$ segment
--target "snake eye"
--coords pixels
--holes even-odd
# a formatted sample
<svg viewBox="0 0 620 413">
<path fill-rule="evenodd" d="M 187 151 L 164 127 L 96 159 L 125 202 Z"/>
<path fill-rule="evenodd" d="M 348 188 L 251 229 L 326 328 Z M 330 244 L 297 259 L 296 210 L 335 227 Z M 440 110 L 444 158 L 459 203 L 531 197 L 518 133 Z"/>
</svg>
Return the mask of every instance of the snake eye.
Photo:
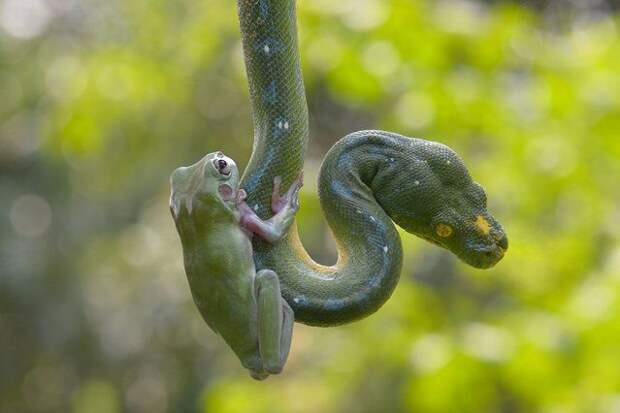
<svg viewBox="0 0 620 413">
<path fill-rule="evenodd" d="M 229 164 L 223 159 L 218 159 L 214 161 L 215 166 L 219 173 L 226 176 L 230 175 L 231 169 Z"/>
<path fill-rule="evenodd" d="M 449 237 L 453 232 L 453 228 L 450 226 L 446 224 L 440 223 L 435 228 L 437 235 L 443 238 Z"/>
</svg>

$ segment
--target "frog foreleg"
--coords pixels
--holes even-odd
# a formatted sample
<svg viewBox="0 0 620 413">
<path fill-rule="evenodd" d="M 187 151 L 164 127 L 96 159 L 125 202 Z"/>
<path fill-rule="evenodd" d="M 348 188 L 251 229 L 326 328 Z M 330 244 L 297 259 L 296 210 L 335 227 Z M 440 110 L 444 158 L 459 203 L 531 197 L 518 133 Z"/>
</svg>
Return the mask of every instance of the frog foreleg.
<svg viewBox="0 0 620 413">
<path fill-rule="evenodd" d="M 303 182 L 302 175 L 293 182 L 293 183 L 285 194 L 281 196 L 279 192 L 281 181 L 280 177 L 274 178 L 274 184 L 272 196 L 272 211 L 276 214 L 266 221 L 257 216 L 255 212 L 245 201 L 247 195 L 243 189 L 238 190 L 236 201 L 237 207 L 240 214 L 240 225 L 249 232 L 258 235 L 265 240 L 271 243 L 274 243 L 280 240 L 288 230 L 294 220 L 295 215 L 299 207 L 298 200 L 298 194 Z"/>
</svg>

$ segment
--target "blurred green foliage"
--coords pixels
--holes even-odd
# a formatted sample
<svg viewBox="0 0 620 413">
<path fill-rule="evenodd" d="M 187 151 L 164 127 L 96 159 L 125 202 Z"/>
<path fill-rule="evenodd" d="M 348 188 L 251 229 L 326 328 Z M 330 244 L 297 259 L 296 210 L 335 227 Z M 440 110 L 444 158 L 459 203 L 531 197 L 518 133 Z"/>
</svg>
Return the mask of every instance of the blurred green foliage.
<svg viewBox="0 0 620 413">
<path fill-rule="evenodd" d="M 253 382 L 221 339 L 208 330 L 192 303 L 181 262 L 181 251 L 167 207 L 167 178 L 173 167 L 193 162 L 206 152 L 221 149 L 243 164 L 249 159 L 252 131 L 234 2 L 182 0 L 2 0 L 0 8 L 0 410 L 8 412 L 380 412 L 620 412 L 620 236 L 616 226 L 620 220 L 620 19 L 614 14 L 557 7 L 546 13 L 513 3 L 415 0 L 301 0 L 298 5 L 301 51 L 312 119 L 312 140 L 299 219 L 303 238 L 312 255 L 324 263 L 334 262 L 334 250 L 320 213 L 313 180 L 321 157 L 337 138 L 356 129 L 381 128 L 440 141 L 457 150 L 489 193 L 490 210 L 505 224 L 511 243 L 507 257 L 492 271 L 473 270 L 419 239 L 402 234 L 406 254 L 401 283 L 393 297 L 376 315 L 358 323 L 329 330 L 296 325 L 292 353 L 284 373 L 263 383 Z"/>
</svg>

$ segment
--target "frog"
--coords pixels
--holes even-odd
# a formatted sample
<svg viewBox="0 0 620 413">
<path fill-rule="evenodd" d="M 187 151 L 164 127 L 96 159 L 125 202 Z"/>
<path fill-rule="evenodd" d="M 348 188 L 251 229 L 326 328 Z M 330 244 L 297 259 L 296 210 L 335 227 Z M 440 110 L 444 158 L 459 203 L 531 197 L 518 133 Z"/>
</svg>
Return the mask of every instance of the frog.
<svg viewBox="0 0 620 413">
<path fill-rule="evenodd" d="M 171 175 L 170 209 L 182 245 L 184 266 L 193 300 L 206 324 L 227 343 L 254 379 L 261 380 L 281 372 L 290 352 L 294 320 L 294 313 L 287 301 L 282 297 L 278 275 L 270 268 L 257 271 L 253 257 L 252 237 L 257 236 L 269 243 L 277 243 L 286 236 L 299 208 L 299 191 L 303 184 L 303 175 L 295 179 L 285 193 L 281 195 L 282 178 L 274 176 L 271 203 L 273 217 L 262 220 L 246 202 L 248 194 L 240 185 L 240 173 L 235 161 L 220 151 L 208 154 L 191 166 L 177 168 Z"/>
</svg>

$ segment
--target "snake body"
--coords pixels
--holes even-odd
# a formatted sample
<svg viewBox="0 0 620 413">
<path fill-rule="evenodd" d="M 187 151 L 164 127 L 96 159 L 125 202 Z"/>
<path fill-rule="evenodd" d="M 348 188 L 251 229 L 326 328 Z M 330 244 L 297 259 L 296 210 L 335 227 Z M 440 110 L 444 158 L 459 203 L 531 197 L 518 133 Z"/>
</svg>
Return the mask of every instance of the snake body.
<svg viewBox="0 0 620 413">
<path fill-rule="evenodd" d="M 501 227 L 486 210 L 486 197 L 481 187 L 473 181 L 460 158 L 445 145 L 382 131 L 361 131 L 345 136 L 332 147 L 322 164 L 319 176 L 319 196 L 324 213 L 338 246 L 339 258 L 335 266 L 324 266 L 313 261 L 302 246 L 295 225 L 281 243 L 272 246 L 257 238 L 253 240 L 254 256 L 257 269 L 271 268 L 278 274 L 283 297 L 293 309 L 296 321 L 311 325 L 324 326 L 338 325 L 362 318 L 376 311 L 391 295 L 398 281 L 402 262 L 401 242 L 393 221 L 406 230 L 449 250 L 471 265 L 486 269 L 500 260 L 507 246 L 506 237 Z M 308 114 L 297 44 L 295 0 L 238 0 L 237 4 L 253 115 L 254 143 L 252 155 L 241 182 L 249 195 L 247 202 L 264 220 L 270 216 L 271 185 L 275 176 L 281 176 L 286 187 L 302 172 L 309 132 Z"/>
</svg>

